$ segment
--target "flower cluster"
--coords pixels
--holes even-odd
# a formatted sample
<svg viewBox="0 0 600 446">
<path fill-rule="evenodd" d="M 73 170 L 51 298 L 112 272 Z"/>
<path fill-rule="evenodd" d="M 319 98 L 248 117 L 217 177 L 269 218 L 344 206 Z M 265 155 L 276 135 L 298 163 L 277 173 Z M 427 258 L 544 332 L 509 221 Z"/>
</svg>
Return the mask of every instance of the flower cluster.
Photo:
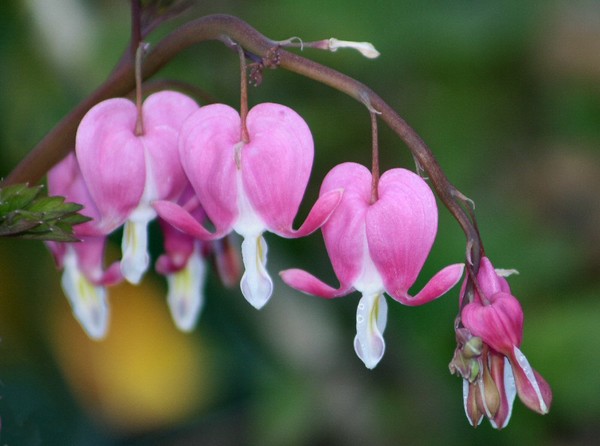
<svg viewBox="0 0 600 446">
<path fill-rule="evenodd" d="M 282 281 L 301 292 L 325 298 L 341 297 L 357 291 L 362 295 L 357 308 L 354 350 L 369 370 L 377 366 L 385 351 L 383 335 L 387 320 L 387 304 L 384 293 L 405 306 L 423 305 L 447 293 L 463 276 L 464 264 L 444 266 L 418 293 L 409 294 L 429 254 L 437 232 L 438 219 L 436 199 L 424 178 L 404 168 L 390 169 L 381 175 L 351 161 L 336 166 L 324 177 L 319 196 L 301 227 L 292 228 L 311 173 L 314 154 L 313 136 L 304 120 L 287 106 L 271 103 L 258 104 L 246 113 L 219 103 L 200 107 L 192 99 L 180 93 L 165 91 L 149 96 L 140 108 L 125 98 L 110 99 L 96 105 L 83 118 L 77 131 L 75 151 L 48 173 L 49 191 L 83 205 L 83 213 L 92 219 L 73 228 L 81 243 L 47 242 L 59 267 L 64 269 L 62 285 L 76 317 L 91 338 L 102 339 L 108 331 L 109 313 L 106 287 L 124 280 L 137 285 L 149 267 L 147 232 L 150 221 L 157 218 L 162 229 L 165 253 L 156 260 L 155 270 L 166 277 L 169 289 L 167 299 L 175 324 L 183 331 L 193 330 L 202 307 L 206 257 L 212 253 L 224 282 L 237 281 L 238 266 L 227 237 L 234 232 L 242 236 L 241 251 L 244 271 L 240 281 L 241 293 L 251 305 L 260 310 L 273 295 L 273 282 L 267 270 L 267 245 L 263 235 L 267 231 L 286 238 L 304 237 L 320 229 L 340 287 L 334 288 L 300 268 L 281 271 Z M 516 392 L 528 407 L 542 414 L 549 410 L 552 395 L 547 382 L 530 366 L 521 351 L 523 312 L 505 280 L 484 256 L 477 275 L 468 275 L 462 290 L 456 329 L 458 344 L 450 369 L 464 378 L 464 404 L 470 423 L 477 426 L 485 415 L 497 429 L 507 426 Z M 108 235 L 123 227 L 122 257 L 105 269 L 104 252 Z"/>
<path fill-rule="evenodd" d="M 138 111 L 134 103 L 126 99 L 116 98 L 99 103 L 88 112 L 79 125 L 75 151 L 50 171 L 48 177 L 50 192 L 84 205 L 83 214 L 93 219 L 74 229 L 82 243 L 70 244 L 48 243 L 58 266 L 64 269 L 62 284 L 75 315 L 90 337 L 101 340 L 107 332 L 109 316 L 106 287 L 124 279 L 134 284 L 139 283 L 150 263 L 147 247 L 147 228 L 150 221 L 158 217 L 164 234 L 165 253 L 157 260 L 156 270 L 167 277 L 169 286 L 168 303 L 177 326 L 186 331 L 193 329 L 201 309 L 206 250 L 212 248 L 226 277 L 236 270 L 228 244 L 221 241 L 233 231 L 243 236 L 242 257 L 245 269 L 241 282 L 242 293 L 253 306 L 260 309 L 271 297 L 273 284 L 266 268 L 267 247 L 262 234 L 267 230 L 284 237 L 300 237 L 312 233 L 327 220 L 339 202 L 343 191 L 337 190 L 318 199 L 303 226 L 296 230 L 291 227 L 309 179 L 314 153 L 312 137 L 307 125 L 293 110 L 278 104 L 261 104 L 251 110 L 244 124 L 235 109 L 221 104 L 199 107 L 193 100 L 179 93 L 164 91 L 149 96 L 142 106 L 144 133 L 136 134 Z M 123 227 L 122 258 L 104 271 L 104 249 L 108 235 L 121 227 Z M 249 141 L 241 139 L 243 125 L 247 126 Z M 202 225 L 208 219 L 215 229 L 212 233 Z"/>
<path fill-rule="evenodd" d="M 470 423 L 475 427 L 481 422 L 484 416 L 488 418 L 493 427 L 500 429 L 508 425 L 516 393 L 527 407 L 541 414 L 546 414 L 550 408 L 552 395 L 550 387 L 537 371 L 533 369 L 520 349 L 523 335 L 523 311 L 518 301 L 511 293 L 510 288 L 504 276 L 513 271 L 495 270 L 487 257 L 483 257 L 477 277 L 477 285 L 474 290 L 472 301 L 468 303 L 462 301 L 465 297 L 466 283 L 461 294 L 462 310 L 456 332 L 458 344 L 453 360 L 450 365 L 451 371 L 463 377 L 463 391 L 465 411 Z"/>
<path fill-rule="evenodd" d="M 158 216 L 163 230 L 165 251 L 156 264 L 156 270 L 167 277 L 169 286 L 168 303 L 177 326 L 186 331 L 193 329 L 201 307 L 205 249 L 234 231 L 243 238 L 241 248 L 244 271 L 240 284 L 243 296 L 257 309 L 265 305 L 273 293 L 273 282 L 267 270 L 267 246 L 263 235 L 266 230 L 286 238 L 303 237 L 322 227 L 325 244 L 340 283 L 339 289 L 332 288 L 302 270 L 282 271 L 282 280 L 300 291 L 328 298 L 346 295 L 355 290 L 363 294 L 357 310 L 355 351 L 369 369 L 375 367 L 383 355 L 385 346 L 383 336 L 388 308 L 383 293 L 406 305 L 422 305 L 442 295 L 457 283 L 464 269 L 461 263 L 444 268 L 414 297 L 408 294 L 427 258 L 437 231 L 437 208 L 433 194 L 423 178 L 405 169 L 391 169 L 373 184 L 371 173 L 363 166 L 348 162 L 335 167 L 325 178 L 317 201 L 298 230 L 292 226 L 309 180 L 314 156 L 313 136 L 304 120 L 290 108 L 272 103 L 258 104 L 244 117 L 228 105 L 214 104 L 201 107 L 183 94 L 167 91 L 148 96 L 142 107 L 144 133 L 136 134 L 138 111 L 132 101 L 112 98 L 93 107 L 82 120 L 77 133 L 75 154 L 70 155 L 49 173 L 50 192 L 84 204 L 84 213 L 93 220 L 75 228 L 82 242 L 74 245 L 50 244 L 59 265 L 64 267 L 63 286 L 75 314 L 90 336 L 101 339 L 107 331 L 109 314 L 105 287 L 124 279 L 137 285 L 148 268 L 147 225 Z M 108 234 L 123 226 L 122 258 L 104 271 L 103 252 Z M 373 200 L 372 187 L 379 191 Z"/>
</svg>

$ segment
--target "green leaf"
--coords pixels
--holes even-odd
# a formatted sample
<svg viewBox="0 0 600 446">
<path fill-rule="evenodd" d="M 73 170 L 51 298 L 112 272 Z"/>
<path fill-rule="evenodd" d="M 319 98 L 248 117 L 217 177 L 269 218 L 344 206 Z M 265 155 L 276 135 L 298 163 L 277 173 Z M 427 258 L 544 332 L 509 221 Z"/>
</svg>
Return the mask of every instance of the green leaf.
<svg viewBox="0 0 600 446">
<path fill-rule="evenodd" d="M 43 186 L 28 187 L 24 184 L 19 184 L 0 189 L 0 236 L 10 236 L 36 240 L 49 240 L 63 242 L 72 242 L 77 240 L 73 233 L 73 226 L 92 220 L 88 217 L 77 213 L 84 208 L 81 204 L 65 202 L 65 198 L 60 196 L 46 196 L 42 195 Z"/>
</svg>

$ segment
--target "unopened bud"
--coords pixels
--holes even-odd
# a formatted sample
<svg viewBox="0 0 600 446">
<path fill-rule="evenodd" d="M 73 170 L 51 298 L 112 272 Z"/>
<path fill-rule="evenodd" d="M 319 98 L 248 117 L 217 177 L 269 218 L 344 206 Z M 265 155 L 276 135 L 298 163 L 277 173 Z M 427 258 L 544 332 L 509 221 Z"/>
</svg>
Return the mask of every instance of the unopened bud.
<svg viewBox="0 0 600 446">
<path fill-rule="evenodd" d="M 483 346 L 483 341 L 478 337 L 473 337 L 467 342 L 466 342 L 462 349 L 464 357 L 468 359 L 478 357 L 482 354 Z"/>
<path fill-rule="evenodd" d="M 328 41 L 328 49 L 333 52 L 340 48 L 350 48 L 354 49 L 358 51 L 365 57 L 373 59 L 373 58 L 377 58 L 380 54 L 371 43 L 367 42 L 359 42 L 339 40 L 335 38 L 330 38 Z"/>
<path fill-rule="evenodd" d="M 485 411 L 488 418 L 493 418 L 496 414 L 499 408 L 501 399 L 500 398 L 500 394 L 498 388 L 491 375 L 487 366 L 485 366 L 482 373 L 483 387 L 484 392 L 483 397 L 484 402 L 485 406 Z"/>
</svg>

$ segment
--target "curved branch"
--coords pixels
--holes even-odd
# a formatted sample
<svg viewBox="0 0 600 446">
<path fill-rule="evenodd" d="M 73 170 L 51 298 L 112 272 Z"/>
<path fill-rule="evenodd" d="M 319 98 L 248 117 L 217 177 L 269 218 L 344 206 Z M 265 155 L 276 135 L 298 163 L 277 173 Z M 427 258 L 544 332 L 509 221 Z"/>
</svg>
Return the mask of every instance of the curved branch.
<svg viewBox="0 0 600 446">
<path fill-rule="evenodd" d="M 430 149 L 412 128 L 380 97 L 364 84 L 335 70 L 279 48 L 278 53 L 280 67 L 312 79 L 345 93 L 362 103 L 380 112 L 380 118 L 402 139 L 418 162 L 425 169 L 436 192 L 441 200 L 460 224 L 467 238 L 467 259 L 476 274 L 483 249 L 475 222 L 460 202 L 464 202 L 464 196 L 449 182 Z M 81 103 L 51 130 L 7 178 L 4 184 L 39 181 L 47 171 L 74 147 L 76 130 L 80 120 L 93 105 L 111 97 L 127 95 L 134 87 L 134 67 L 132 58 L 125 54 L 107 81 Z M 266 57 L 268 52 L 278 47 L 278 43 L 266 37 L 238 18 L 226 15 L 210 15 L 191 21 L 177 29 L 163 39 L 144 59 L 143 79 L 151 77 L 180 52 L 193 45 L 208 40 L 220 40 L 230 46 L 232 41 L 240 44 L 244 49 L 261 57 Z"/>
</svg>

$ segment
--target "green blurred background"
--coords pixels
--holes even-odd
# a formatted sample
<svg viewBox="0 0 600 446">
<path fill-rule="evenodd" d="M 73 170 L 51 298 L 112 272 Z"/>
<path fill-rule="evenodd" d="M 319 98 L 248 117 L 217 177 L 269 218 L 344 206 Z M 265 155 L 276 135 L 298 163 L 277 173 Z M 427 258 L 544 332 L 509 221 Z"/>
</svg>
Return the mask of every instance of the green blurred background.
<svg viewBox="0 0 600 446">
<path fill-rule="evenodd" d="M 274 299 L 259 313 L 249 306 L 238 291 L 224 288 L 212 272 L 207 283 L 206 305 L 197 329 L 189 336 L 174 330 L 164 299 L 166 284 L 150 273 L 139 288 L 124 286 L 111 291 L 112 316 L 110 337 L 98 344 L 88 340 L 72 317 L 51 258 L 40 242 L 0 240 L 0 445 L 414 445 L 514 444 L 596 445 L 600 434 L 600 129 L 600 1 L 509 0 L 454 1 L 359 0 L 198 1 L 194 14 L 221 12 L 237 15 L 274 40 L 298 36 L 308 41 L 331 37 L 372 42 L 383 55 L 370 61 L 349 50 L 327 53 L 305 50 L 304 54 L 365 82 L 397 109 L 430 146 L 453 183 L 474 201 L 487 253 L 497 267 L 519 269 L 511 284 L 526 313 L 523 352 L 554 389 L 554 403 L 550 415 L 536 416 L 516 400 L 511 421 L 505 431 L 494 431 L 486 420 L 474 431 L 463 414 L 461 381 L 447 372 L 454 347 L 453 321 L 457 310 L 457 290 L 426 307 L 408 308 L 391 301 L 384 359 L 374 371 L 367 371 L 352 351 L 357 294 L 330 303 L 289 290 L 277 278 Z M 68 110 L 102 82 L 127 44 L 129 33 L 128 1 L 122 0 L 8 0 L 0 3 L 0 175 L 4 176 Z M 361 105 L 331 89 L 282 70 L 267 71 L 262 86 L 250 90 L 250 104 L 266 101 L 280 102 L 296 109 L 310 124 L 316 143 L 315 169 L 301 212 L 302 217 L 317 197 L 320 180 L 336 163 L 348 160 L 369 164 L 370 137 L 368 114 Z M 238 105 L 238 57 L 218 43 L 207 43 L 185 51 L 156 77 L 192 82 L 223 102 Z M 268 235 L 270 272 L 300 266 L 336 284 L 319 234 L 293 242 Z M 443 265 L 464 260 L 464 237 L 456 223 L 441 206 L 439 236 L 414 290 L 418 290 Z M 404 146 L 388 129 L 380 128 L 383 168 L 415 165 Z M 177 21 L 164 24 L 153 41 L 177 25 Z M 155 257 L 160 252 L 159 238 L 153 241 Z"/>
</svg>

